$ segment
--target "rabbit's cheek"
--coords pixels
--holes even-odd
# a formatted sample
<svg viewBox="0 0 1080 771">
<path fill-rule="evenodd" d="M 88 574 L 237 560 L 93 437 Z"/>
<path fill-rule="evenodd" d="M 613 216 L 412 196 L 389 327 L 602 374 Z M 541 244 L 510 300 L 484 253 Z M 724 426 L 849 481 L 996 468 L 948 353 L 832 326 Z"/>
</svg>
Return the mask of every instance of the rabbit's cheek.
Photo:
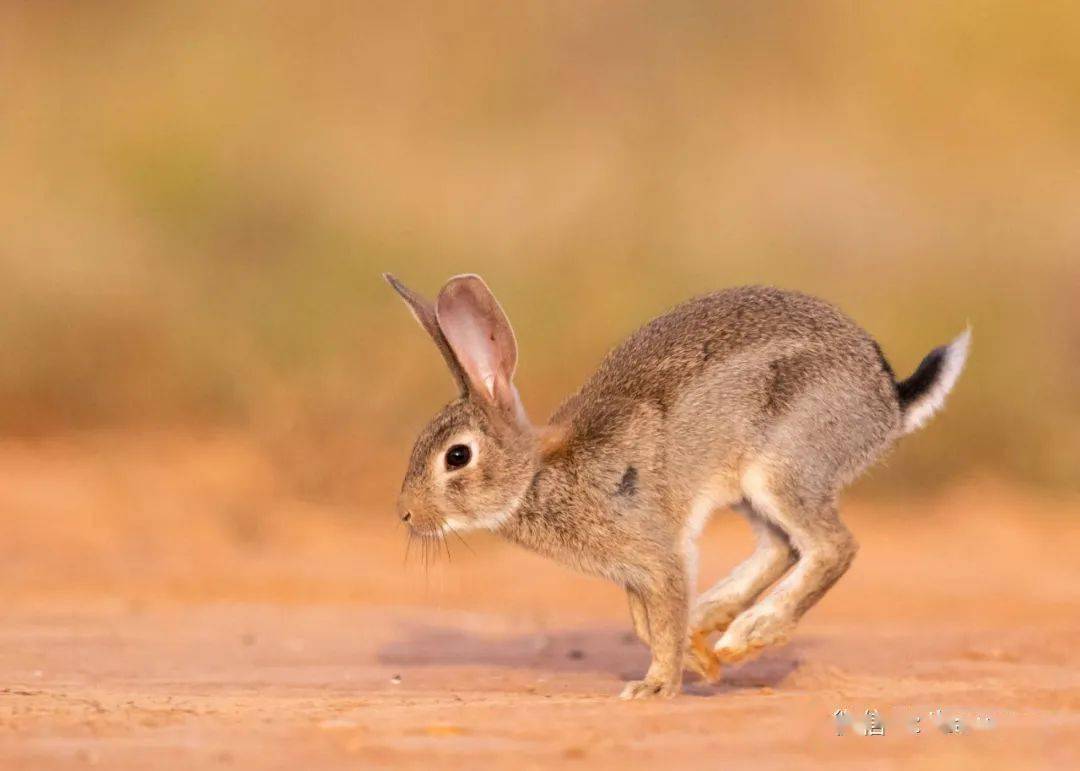
<svg viewBox="0 0 1080 771">
<path fill-rule="evenodd" d="M 472 497 L 470 493 L 471 484 L 466 474 L 458 474 L 446 480 L 442 488 L 441 502 L 444 513 L 447 517 L 460 518 L 469 518 L 472 505 Z"/>
</svg>

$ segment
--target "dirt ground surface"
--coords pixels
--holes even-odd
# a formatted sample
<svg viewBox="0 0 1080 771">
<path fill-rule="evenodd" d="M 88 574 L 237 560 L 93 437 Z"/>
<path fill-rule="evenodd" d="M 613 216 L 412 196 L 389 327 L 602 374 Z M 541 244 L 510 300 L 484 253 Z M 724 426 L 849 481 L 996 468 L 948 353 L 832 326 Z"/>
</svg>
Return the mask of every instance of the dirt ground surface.
<svg viewBox="0 0 1080 771">
<path fill-rule="evenodd" d="M 903 504 L 847 503 L 846 518 L 863 546 L 852 570 L 803 621 L 792 644 L 725 672 L 721 683 L 708 686 L 688 676 L 683 694 L 672 701 L 623 703 L 615 698 L 624 680 L 644 673 L 648 652 L 632 638 L 623 595 L 614 586 L 568 571 L 482 534 L 470 536 L 426 569 L 415 550 L 406 563 L 404 534 L 389 511 L 314 503 L 281 493 L 271 465 L 243 443 L 212 438 L 184 441 L 98 439 L 0 444 L 0 583 L 5 601 L 0 624 L 0 768 L 522 768 L 564 766 L 570 768 L 1080 768 L 1080 532 L 1076 500 L 1038 498 L 986 482 L 969 481 L 945 495 Z M 736 515 L 720 513 L 706 531 L 702 551 L 702 585 L 716 579 L 751 550 L 749 530 Z M 877 710 L 885 735 L 865 735 L 867 709 Z M 837 709 L 853 718 L 838 737 Z"/>
</svg>

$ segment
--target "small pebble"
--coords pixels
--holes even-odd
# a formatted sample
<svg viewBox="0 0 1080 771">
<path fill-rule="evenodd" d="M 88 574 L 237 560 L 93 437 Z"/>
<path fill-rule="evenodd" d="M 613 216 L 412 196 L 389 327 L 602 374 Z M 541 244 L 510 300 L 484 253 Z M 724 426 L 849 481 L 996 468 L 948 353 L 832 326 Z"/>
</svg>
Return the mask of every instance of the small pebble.
<svg viewBox="0 0 1080 771">
<path fill-rule="evenodd" d="M 396 674 L 391 677 L 390 682 L 395 685 L 398 685 L 402 683 L 402 678 L 400 674 Z"/>
<path fill-rule="evenodd" d="M 582 650 L 574 648 L 576 649 L 570 649 L 567 654 L 570 659 L 579 660 L 585 658 L 585 652 Z"/>
</svg>

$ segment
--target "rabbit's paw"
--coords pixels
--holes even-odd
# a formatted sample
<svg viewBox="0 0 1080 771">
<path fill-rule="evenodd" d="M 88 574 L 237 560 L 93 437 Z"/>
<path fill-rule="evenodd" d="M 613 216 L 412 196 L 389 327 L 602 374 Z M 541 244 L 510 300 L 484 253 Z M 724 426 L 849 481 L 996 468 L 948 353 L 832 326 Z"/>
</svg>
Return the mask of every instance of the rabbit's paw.
<svg viewBox="0 0 1080 771">
<path fill-rule="evenodd" d="M 689 626 L 694 633 L 707 636 L 713 632 L 724 632 L 741 611 L 745 609 L 745 605 L 733 602 L 699 601 L 698 605 L 692 610 Z"/>
<path fill-rule="evenodd" d="M 714 647 L 714 653 L 721 663 L 733 663 L 751 658 L 759 653 L 763 648 L 785 643 L 789 640 L 795 625 L 789 618 L 780 615 L 771 609 L 754 607 L 739 615 L 723 634 Z"/>
<path fill-rule="evenodd" d="M 708 633 L 696 632 L 691 634 L 688 649 L 687 666 L 698 674 L 709 683 L 714 683 L 720 678 L 721 665 L 720 660 L 709 646 L 707 641 Z"/>
<path fill-rule="evenodd" d="M 673 682 L 647 678 L 643 680 L 628 682 L 620 694 L 620 699 L 627 700 L 654 698 L 672 698 L 678 692 L 679 686 L 678 682 Z"/>
</svg>

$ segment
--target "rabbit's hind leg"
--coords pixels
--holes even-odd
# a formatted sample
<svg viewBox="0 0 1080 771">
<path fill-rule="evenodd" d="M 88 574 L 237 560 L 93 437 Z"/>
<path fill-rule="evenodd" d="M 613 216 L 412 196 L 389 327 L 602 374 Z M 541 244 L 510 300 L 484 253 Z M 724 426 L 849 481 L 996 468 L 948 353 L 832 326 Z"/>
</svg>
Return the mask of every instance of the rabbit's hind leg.
<svg viewBox="0 0 1080 771">
<path fill-rule="evenodd" d="M 715 632 L 723 632 L 737 616 L 754 602 L 759 595 L 779 579 L 795 561 L 795 555 L 785 532 L 755 512 L 749 502 L 745 501 L 735 506 L 748 520 L 755 534 L 757 546 L 753 554 L 698 598 L 691 615 L 691 639 L 702 639 Z"/>
<path fill-rule="evenodd" d="M 747 503 L 735 507 L 745 514 L 755 534 L 757 546 L 753 554 L 698 598 L 691 617 L 691 629 L 707 634 L 724 630 L 737 615 L 751 605 L 760 594 L 782 576 L 795 560 L 795 555 L 786 536 L 782 530 L 755 513 Z"/>
<path fill-rule="evenodd" d="M 820 499 L 800 493 L 789 477 L 764 471 L 761 467 L 755 467 L 744 478 L 744 488 L 754 508 L 786 534 L 798 556 L 795 566 L 765 597 L 740 613 L 728 627 L 713 649 L 722 663 L 730 663 L 750 657 L 765 647 L 784 643 L 790 638 L 797 621 L 848 569 L 858 549 L 854 538 L 840 520 L 832 498 Z"/>
</svg>

